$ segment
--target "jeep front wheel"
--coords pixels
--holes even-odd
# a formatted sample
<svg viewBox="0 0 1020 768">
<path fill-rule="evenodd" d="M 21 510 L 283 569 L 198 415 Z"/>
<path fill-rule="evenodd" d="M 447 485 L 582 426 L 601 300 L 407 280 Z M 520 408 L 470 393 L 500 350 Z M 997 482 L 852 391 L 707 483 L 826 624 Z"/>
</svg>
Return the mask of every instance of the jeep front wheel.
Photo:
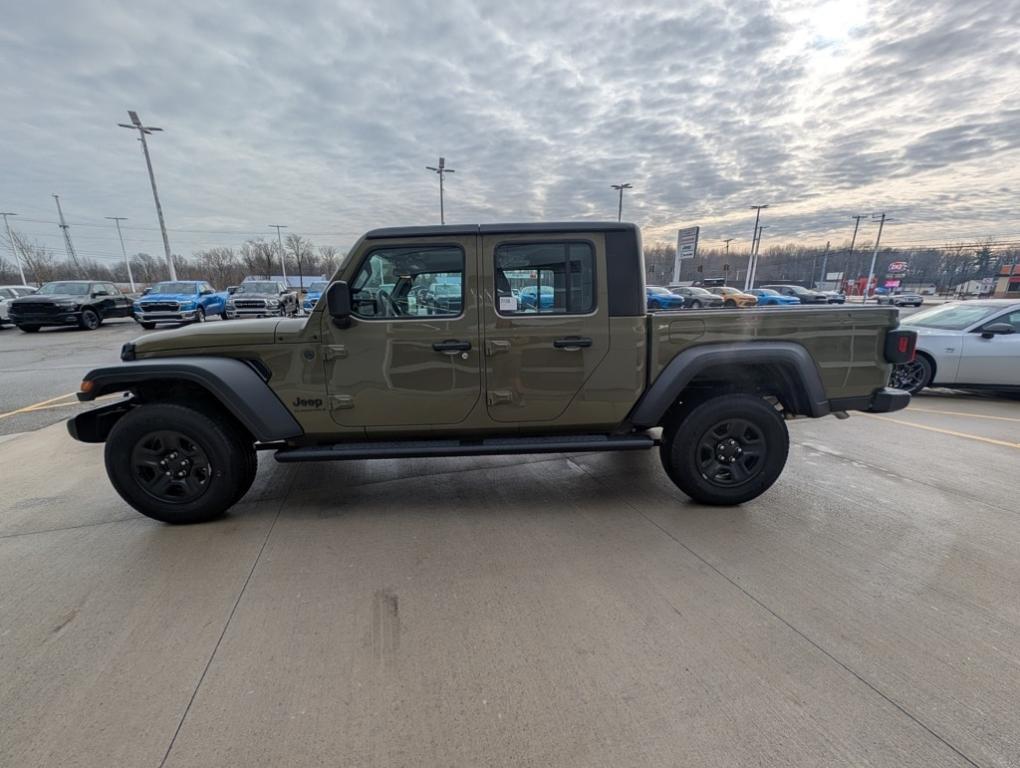
<svg viewBox="0 0 1020 768">
<path fill-rule="evenodd" d="M 165 523 L 184 524 L 204 522 L 218 517 L 243 496 L 254 480 L 256 461 L 253 443 L 223 419 L 194 408 L 174 403 L 142 404 L 123 416 L 113 427 L 105 445 L 105 463 L 110 480 L 121 497 L 142 514 Z"/>
<path fill-rule="evenodd" d="M 789 437 L 783 417 L 770 403 L 760 397 L 747 394 L 736 394 L 711 398 L 681 408 L 664 430 L 660 452 L 663 467 L 672 481 L 693 500 L 708 505 L 735 505 L 754 499 L 766 491 L 782 473 L 788 455 Z"/>
</svg>

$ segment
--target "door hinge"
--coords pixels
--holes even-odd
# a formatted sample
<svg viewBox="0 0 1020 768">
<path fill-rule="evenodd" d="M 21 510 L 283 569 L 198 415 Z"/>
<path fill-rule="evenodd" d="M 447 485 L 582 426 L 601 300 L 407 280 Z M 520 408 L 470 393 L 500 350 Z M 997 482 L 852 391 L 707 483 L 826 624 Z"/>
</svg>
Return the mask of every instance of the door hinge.
<svg viewBox="0 0 1020 768">
<path fill-rule="evenodd" d="M 502 353 L 509 353 L 511 350 L 511 342 L 508 340 L 490 340 L 486 342 L 485 347 L 487 356 L 493 356 Z"/>
<path fill-rule="evenodd" d="M 354 400 L 352 396 L 348 395 L 331 395 L 329 399 L 330 407 L 331 410 L 351 409 L 354 407 Z"/>
<path fill-rule="evenodd" d="M 324 353 L 325 360 L 329 361 L 335 359 L 346 358 L 348 353 L 346 347 L 343 345 L 326 345 Z"/>
<path fill-rule="evenodd" d="M 495 405 L 505 403 L 512 403 L 514 400 L 514 393 L 510 390 L 489 390 L 487 393 L 487 405 Z"/>
</svg>

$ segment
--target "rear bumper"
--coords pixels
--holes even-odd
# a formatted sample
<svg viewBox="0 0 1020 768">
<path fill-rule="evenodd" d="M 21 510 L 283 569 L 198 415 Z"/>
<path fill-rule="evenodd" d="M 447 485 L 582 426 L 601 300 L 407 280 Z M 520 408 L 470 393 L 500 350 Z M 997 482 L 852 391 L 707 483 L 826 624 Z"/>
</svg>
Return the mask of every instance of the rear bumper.
<svg viewBox="0 0 1020 768">
<path fill-rule="evenodd" d="M 902 390 L 885 387 L 876 390 L 867 396 L 860 397 L 835 399 L 830 401 L 830 411 L 845 411 L 854 410 L 872 413 L 887 413 L 904 409 L 909 404 L 911 397 L 909 393 Z"/>
</svg>

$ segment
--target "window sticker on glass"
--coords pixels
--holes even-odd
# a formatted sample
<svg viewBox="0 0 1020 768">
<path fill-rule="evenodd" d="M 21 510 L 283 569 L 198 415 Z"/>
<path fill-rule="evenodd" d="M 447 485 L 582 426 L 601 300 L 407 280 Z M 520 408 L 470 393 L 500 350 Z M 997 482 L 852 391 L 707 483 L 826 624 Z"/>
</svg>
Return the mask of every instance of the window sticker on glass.
<svg viewBox="0 0 1020 768">
<path fill-rule="evenodd" d="M 514 296 L 499 296 L 499 311 L 504 312 L 516 312 L 518 308 L 518 299 Z"/>
</svg>

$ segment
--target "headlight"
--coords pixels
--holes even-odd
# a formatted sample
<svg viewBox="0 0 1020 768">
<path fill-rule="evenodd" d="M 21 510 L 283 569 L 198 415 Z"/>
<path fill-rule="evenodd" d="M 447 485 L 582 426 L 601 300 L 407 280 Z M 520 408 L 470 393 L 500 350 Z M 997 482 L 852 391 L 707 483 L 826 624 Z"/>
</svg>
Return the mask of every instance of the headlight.
<svg viewBox="0 0 1020 768">
<path fill-rule="evenodd" d="M 196 304 L 192 301 L 193 302 L 185 302 L 180 305 L 180 309 L 185 311 L 189 311 L 195 309 Z"/>
<path fill-rule="evenodd" d="M 279 301 L 275 299 L 270 299 L 266 302 L 268 306 L 275 306 L 279 305 Z"/>
<path fill-rule="evenodd" d="M 61 301 L 56 305 L 63 309 L 76 309 L 80 306 L 78 302 L 72 301 Z"/>
<path fill-rule="evenodd" d="M 234 300 L 230 300 L 226 302 L 226 307 L 230 308 L 234 308 L 235 307 Z"/>
</svg>

